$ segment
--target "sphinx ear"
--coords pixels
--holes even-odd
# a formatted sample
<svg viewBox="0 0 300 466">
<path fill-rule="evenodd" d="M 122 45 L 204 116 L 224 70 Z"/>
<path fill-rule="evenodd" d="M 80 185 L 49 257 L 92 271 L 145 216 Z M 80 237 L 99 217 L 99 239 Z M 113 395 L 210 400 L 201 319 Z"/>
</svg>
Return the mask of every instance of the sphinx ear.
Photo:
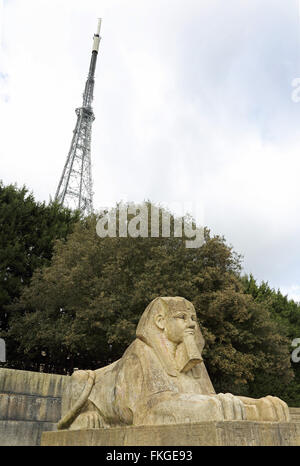
<svg viewBox="0 0 300 466">
<path fill-rule="evenodd" d="M 157 313 L 154 319 L 154 323 L 155 321 L 156 326 L 162 330 L 164 330 L 165 326 L 165 318 L 163 314 L 162 313 Z"/>
</svg>

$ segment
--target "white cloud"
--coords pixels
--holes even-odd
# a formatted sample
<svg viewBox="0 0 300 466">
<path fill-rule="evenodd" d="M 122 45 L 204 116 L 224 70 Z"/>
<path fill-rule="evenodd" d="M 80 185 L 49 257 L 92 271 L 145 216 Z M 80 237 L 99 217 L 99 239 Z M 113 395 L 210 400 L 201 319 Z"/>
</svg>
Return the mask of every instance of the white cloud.
<svg viewBox="0 0 300 466">
<path fill-rule="evenodd" d="M 281 290 L 281 292 L 289 297 L 289 299 L 293 299 L 296 302 L 300 303 L 300 286 L 298 285 L 291 285 L 288 287 L 283 287 Z"/>
</svg>

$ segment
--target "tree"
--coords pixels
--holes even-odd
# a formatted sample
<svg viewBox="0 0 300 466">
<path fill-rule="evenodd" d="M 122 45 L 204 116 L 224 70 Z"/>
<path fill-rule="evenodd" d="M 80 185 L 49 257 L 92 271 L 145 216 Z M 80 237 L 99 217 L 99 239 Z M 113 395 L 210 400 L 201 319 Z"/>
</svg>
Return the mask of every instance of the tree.
<svg viewBox="0 0 300 466">
<path fill-rule="evenodd" d="M 52 202 L 48 205 L 34 201 L 33 195 L 29 193 L 26 187 L 19 189 L 13 185 L 4 186 L 0 181 L 0 330 L 7 330 L 9 323 L 9 316 L 8 307 L 15 299 L 19 297 L 24 286 L 28 285 L 35 269 L 50 263 L 54 242 L 57 238 L 64 239 L 72 229 L 74 223 L 79 220 L 79 215 Z"/>
<path fill-rule="evenodd" d="M 253 297 L 255 301 L 268 310 L 272 318 L 277 324 L 280 329 L 281 334 L 285 336 L 289 343 L 289 354 L 291 355 L 294 348 L 291 345 L 294 339 L 300 338 L 300 304 L 288 299 L 288 297 L 283 295 L 279 290 L 274 290 L 264 281 L 259 286 L 254 278 L 252 275 L 248 276 L 243 276 L 242 281 L 245 292 Z M 291 366 L 294 374 L 293 380 L 288 384 L 281 380 L 275 377 L 271 378 L 267 378 L 262 374 L 257 375 L 256 380 L 260 379 L 260 386 L 265 385 L 265 392 L 275 383 L 278 388 L 278 393 L 292 406 L 300 406 L 300 363 L 291 362 Z"/>
<path fill-rule="evenodd" d="M 75 225 L 74 231 L 66 241 L 57 241 L 50 265 L 34 273 L 30 286 L 24 290 L 18 303 L 14 308 L 14 320 L 7 336 L 18 342 L 18 350 L 23 368 L 36 370 L 42 362 L 48 372 L 71 373 L 74 368 L 97 368 L 117 359 L 134 338 L 136 325 L 147 304 L 157 296 L 183 296 L 194 303 L 206 342 L 204 357 L 213 382 L 217 390 L 251 395 L 251 384 L 260 371 L 267 375 L 279 377 L 288 383 L 292 376 L 289 359 L 288 342 L 279 332 L 276 322 L 272 321 L 269 311 L 244 291 L 240 276 L 240 258 L 225 242 L 224 238 L 217 236 L 212 237 L 206 228 L 204 244 L 198 248 L 186 249 L 184 238 L 100 237 L 96 234 L 96 217 L 92 216 Z M 276 395 L 276 386 L 272 392 Z"/>
</svg>

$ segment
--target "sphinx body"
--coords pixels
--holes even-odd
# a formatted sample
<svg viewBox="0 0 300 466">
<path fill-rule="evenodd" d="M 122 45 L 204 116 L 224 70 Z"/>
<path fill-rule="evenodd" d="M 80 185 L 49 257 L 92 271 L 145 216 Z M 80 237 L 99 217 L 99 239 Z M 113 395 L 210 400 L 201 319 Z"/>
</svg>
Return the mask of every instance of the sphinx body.
<svg viewBox="0 0 300 466">
<path fill-rule="evenodd" d="M 68 390 L 63 397 L 63 417 L 58 425 L 59 429 L 78 429 L 123 426 L 124 425 L 156 425 L 190 423 L 211 421 L 240 420 L 286 422 L 290 420 L 288 405 L 278 398 L 270 396 L 258 399 L 235 396 L 231 394 L 216 394 L 201 356 L 204 340 L 197 323 L 194 305 L 183 298 L 157 298 L 149 304 L 142 316 L 137 328 L 135 341 L 126 350 L 122 358 L 110 365 L 94 371 L 76 371 L 72 376 Z"/>
</svg>

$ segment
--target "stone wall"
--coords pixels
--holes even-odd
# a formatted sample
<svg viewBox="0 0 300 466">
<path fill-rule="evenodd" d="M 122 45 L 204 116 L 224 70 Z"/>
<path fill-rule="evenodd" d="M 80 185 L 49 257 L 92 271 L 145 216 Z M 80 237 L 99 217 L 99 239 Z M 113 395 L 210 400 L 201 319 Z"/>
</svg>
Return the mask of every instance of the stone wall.
<svg viewBox="0 0 300 466">
<path fill-rule="evenodd" d="M 290 407 L 289 410 L 290 408 L 291 421 L 296 422 L 300 422 L 300 408 L 294 408 Z"/>
<path fill-rule="evenodd" d="M 43 431 L 51 431 L 56 429 L 56 424 L 61 416 L 61 397 L 69 377 L 58 375 L 8 369 L 0 369 L 0 446 L 15 445 L 40 445 L 41 435 Z"/>
</svg>

